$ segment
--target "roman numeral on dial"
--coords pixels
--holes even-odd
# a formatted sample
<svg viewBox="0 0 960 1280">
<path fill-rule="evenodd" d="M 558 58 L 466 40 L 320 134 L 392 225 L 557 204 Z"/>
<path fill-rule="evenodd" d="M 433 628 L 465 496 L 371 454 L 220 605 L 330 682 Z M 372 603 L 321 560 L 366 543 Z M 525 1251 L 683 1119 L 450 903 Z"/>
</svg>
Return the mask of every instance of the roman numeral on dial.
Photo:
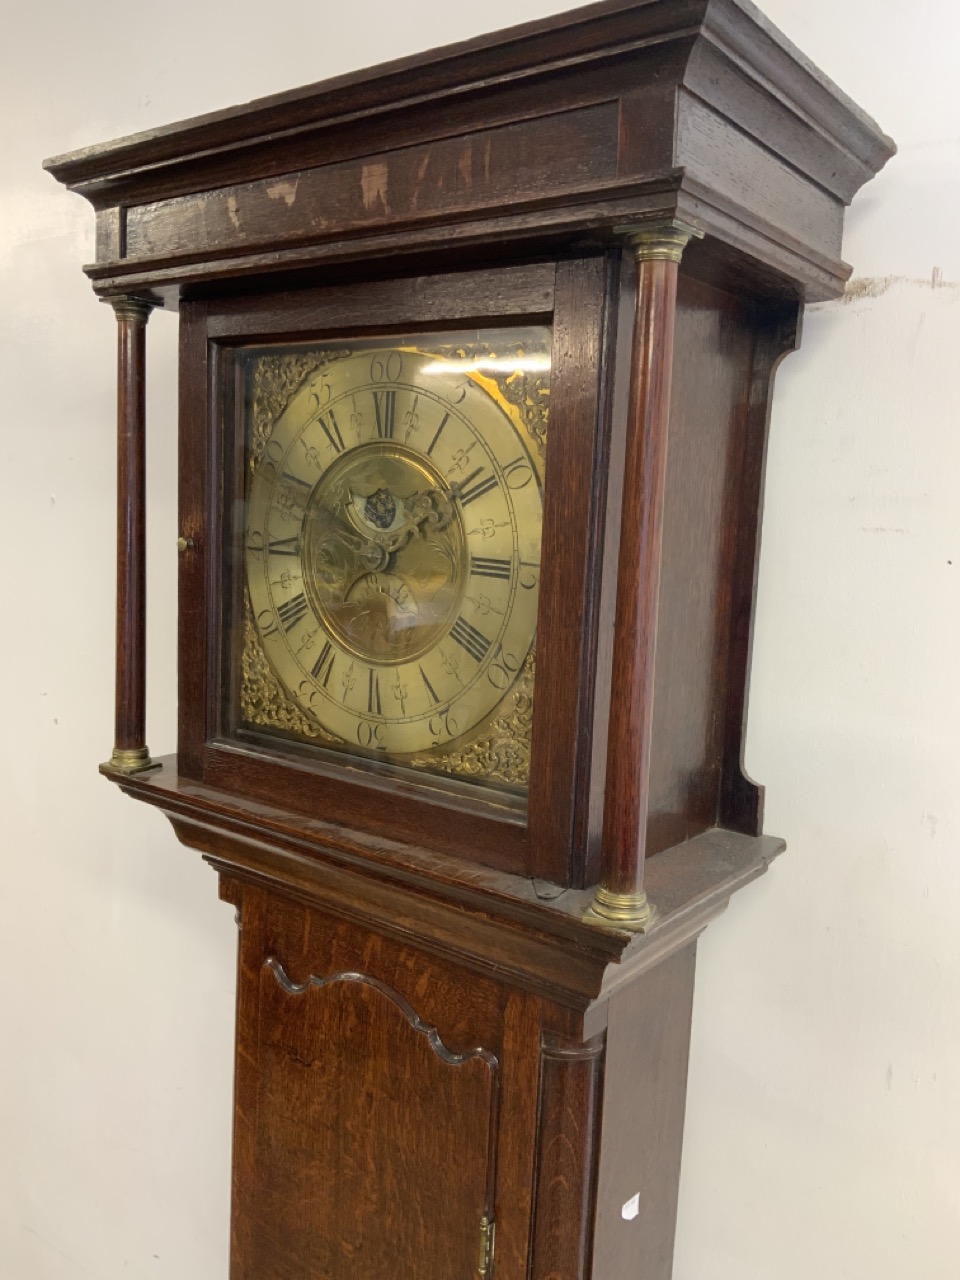
<svg viewBox="0 0 960 1280">
<path fill-rule="evenodd" d="M 304 593 L 300 593 L 277 608 L 277 614 L 285 632 L 289 632 L 301 621 L 308 611 L 308 606 Z"/>
<path fill-rule="evenodd" d="M 396 410 L 396 391 L 389 390 L 381 392 L 373 392 L 375 410 L 377 434 L 380 439 L 390 439 L 394 438 Z"/>
<path fill-rule="evenodd" d="M 497 486 L 497 478 L 493 474 L 485 479 L 477 480 L 482 474 L 483 468 L 479 468 L 467 476 L 459 490 L 459 495 L 462 506 L 466 506 L 474 500 L 483 496 Z M 475 479 L 476 483 L 471 485 Z"/>
<path fill-rule="evenodd" d="M 472 557 L 470 569 L 471 574 L 492 579 L 509 580 L 511 568 L 510 560 L 481 557 Z"/>
<path fill-rule="evenodd" d="M 418 668 L 428 696 L 432 704 L 437 705 L 440 700 L 437 694 L 429 680 L 421 665 Z"/>
<path fill-rule="evenodd" d="M 323 687 L 327 688 L 336 655 L 329 640 L 324 643 L 316 662 L 310 671 L 314 679 L 320 681 Z"/>
<path fill-rule="evenodd" d="M 318 414 L 317 421 L 324 432 L 330 445 L 338 455 L 344 448 L 344 441 L 333 410 L 329 409 L 326 415 Z"/>
<path fill-rule="evenodd" d="M 376 672 L 372 668 L 369 672 L 368 695 L 368 712 L 371 714 L 382 715 L 382 707 L 379 686 L 379 678 Z"/>
<path fill-rule="evenodd" d="M 270 539 L 267 548 L 269 554 L 275 555 L 298 556 L 298 536 L 282 539 Z"/>
<path fill-rule="evenodd" d="M 491 642 L 476 628 L 461 616 L 450 630 L 451 637 L 475 659 L 478 663 L 482 662 L 489 650 Z"/>
<path fill-rule="evenodd" d="M 439 440 L 440 436 L 449 420 L 450 414 L 445 413 L 439 425 L 427 450 L 427 455 L 432 455 L 433 451 Z"/>
</svg>

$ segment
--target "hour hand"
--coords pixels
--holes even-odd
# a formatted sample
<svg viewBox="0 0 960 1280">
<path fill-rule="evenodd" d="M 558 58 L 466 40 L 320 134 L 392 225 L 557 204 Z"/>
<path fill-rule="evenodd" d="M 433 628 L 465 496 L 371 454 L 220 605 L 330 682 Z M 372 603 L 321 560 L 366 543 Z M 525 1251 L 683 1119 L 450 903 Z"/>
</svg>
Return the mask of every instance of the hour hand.
<svg viewBox="0 0 960 1280">
<path fill-rule="evenodd" d="M 383 539 L 382 544 L 392 554 L 402 549 L 414 537 L 444 529 L 452 522 L 455 510 L 452 494 L 436 488 L 411 495 L 403 500 L 404 516 L 402 524 Z"/>
<path fill-rule="evenodd" d="M 455 509 L 453 492 L 437 488 L 433 488 L 416 495 L 407 502 L 408 523 L 416 531 L 422 531 L 425 526 L 432 530 L 439 530 L 448 526 L 453 519 Z"/>
</svg>

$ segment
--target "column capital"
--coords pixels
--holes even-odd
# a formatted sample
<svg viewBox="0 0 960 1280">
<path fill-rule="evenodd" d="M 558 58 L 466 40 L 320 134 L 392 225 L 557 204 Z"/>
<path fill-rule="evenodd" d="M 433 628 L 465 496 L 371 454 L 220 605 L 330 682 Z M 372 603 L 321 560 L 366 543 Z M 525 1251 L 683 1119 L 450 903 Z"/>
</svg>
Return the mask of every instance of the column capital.
<svg viewBox="0 0 960 1280">
<path fill-rule="evenodd" d="M 125 319 L 141 320 L 144 324 L 148 321 L 150 314 L 157 304 L 149 299 L 132 295 L 117 295 L 99 299 L 112 307 L 118 320 Z"/>
<path fill-rule="evenodd" d="M 679 263 L 685 248 L 691 239 L 703 238 L 703 232 L 677 219 L 668 220 L 617 227 L 616 232 L 624 237 L 638 262 L 659 260 Z"/>
</svg>

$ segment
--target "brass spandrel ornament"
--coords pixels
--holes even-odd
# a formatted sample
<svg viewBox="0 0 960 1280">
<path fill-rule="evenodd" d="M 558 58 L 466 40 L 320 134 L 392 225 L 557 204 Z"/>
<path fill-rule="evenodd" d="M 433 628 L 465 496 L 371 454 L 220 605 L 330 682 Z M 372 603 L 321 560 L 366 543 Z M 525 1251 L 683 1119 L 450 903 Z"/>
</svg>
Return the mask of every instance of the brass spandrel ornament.
<svg viewBox="0 0 960 1280">
<path fill-rule="evenodd" d="M 464 346 L 436 345 L 431 344 L 428 349 L 438 357 L 451 361 L 480 361 L 484 363 L 483 376 L 496 390 L 503 402 L 514 409 L 534 441 L 541 460 L 545 459 L 550 387 L 550 370 L 548 361 L 538 359 L 525 345 L 513 350 L 506 350 L 498 344 L 483 344 L 479 350 L 468 351 Z"/>
<path fill-rule="evenodd" d="M 282 730 L 320 742 L 336 742 L 315 719 L 306 715 L 298 704 L 292 700 L 277 677 L 265 654 L 253 621 L 248 594 L 245 589 L 240 680 L 240 710 L 243 721 L 249 725 Z"/>
<path fill-rule="evenodd" d="M 534 647 L 531 647 L 517 681 L 492 718 L 478 728 L 475 734 L 441 757 L 427 755 L 411 757 L 409 763 L 415 768 L 439 770 L 450 774 L 502 783 L 510 788 L 525 788 L 529 782 L 534 680 L 536 661 Z"/>
<path fill-rule="evenodd" d="M 247 485 L 244 539 L 246 621 L 240 664 L 240 724 L 400 765 L 523 792 L 529 779 L 544 461 L 549 383 L 549 329 L 494 333 L 449 341 L 425 340 L 248 354 Z"/>
<path fill-rule="evenodd" d="M 339 357 L 349 355 L 349 351 L 315 351 L 303 353 L 288 353 L 281 355 L 263 355 L 255 363 L 253 373 L 251 432 L 248 454 L 248 466 L 252 472 L 261 458 L 272 429 L 296 392 L 307 377 Z"/>
</svg>

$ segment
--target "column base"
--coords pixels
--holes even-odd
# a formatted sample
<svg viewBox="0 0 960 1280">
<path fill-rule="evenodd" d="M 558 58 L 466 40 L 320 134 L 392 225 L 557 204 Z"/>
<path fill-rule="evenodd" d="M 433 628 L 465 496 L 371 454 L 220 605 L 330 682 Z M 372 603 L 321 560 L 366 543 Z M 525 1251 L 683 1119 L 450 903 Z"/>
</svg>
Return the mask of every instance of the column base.
<svg viewBox="0 0 960 1280">
<path fill-rule="evenodd" d="M 583 917 L 586 922 L 601 922 L 634 932 L 647 933 L 658 918 L 658 909 L 649 900 L 645 892 L 631 893 L 616 892 L 598 885 L 593 902 Z"/>
<path fill-rule="evenodd" d="M 141 748 L 131 749 L 114 748 L 110 760 L 103 766 L 115 772 L 131 775 L 162 767 L 161 763 L 150 758 L 149 748 L 145 746 Z"/>
</svg>

